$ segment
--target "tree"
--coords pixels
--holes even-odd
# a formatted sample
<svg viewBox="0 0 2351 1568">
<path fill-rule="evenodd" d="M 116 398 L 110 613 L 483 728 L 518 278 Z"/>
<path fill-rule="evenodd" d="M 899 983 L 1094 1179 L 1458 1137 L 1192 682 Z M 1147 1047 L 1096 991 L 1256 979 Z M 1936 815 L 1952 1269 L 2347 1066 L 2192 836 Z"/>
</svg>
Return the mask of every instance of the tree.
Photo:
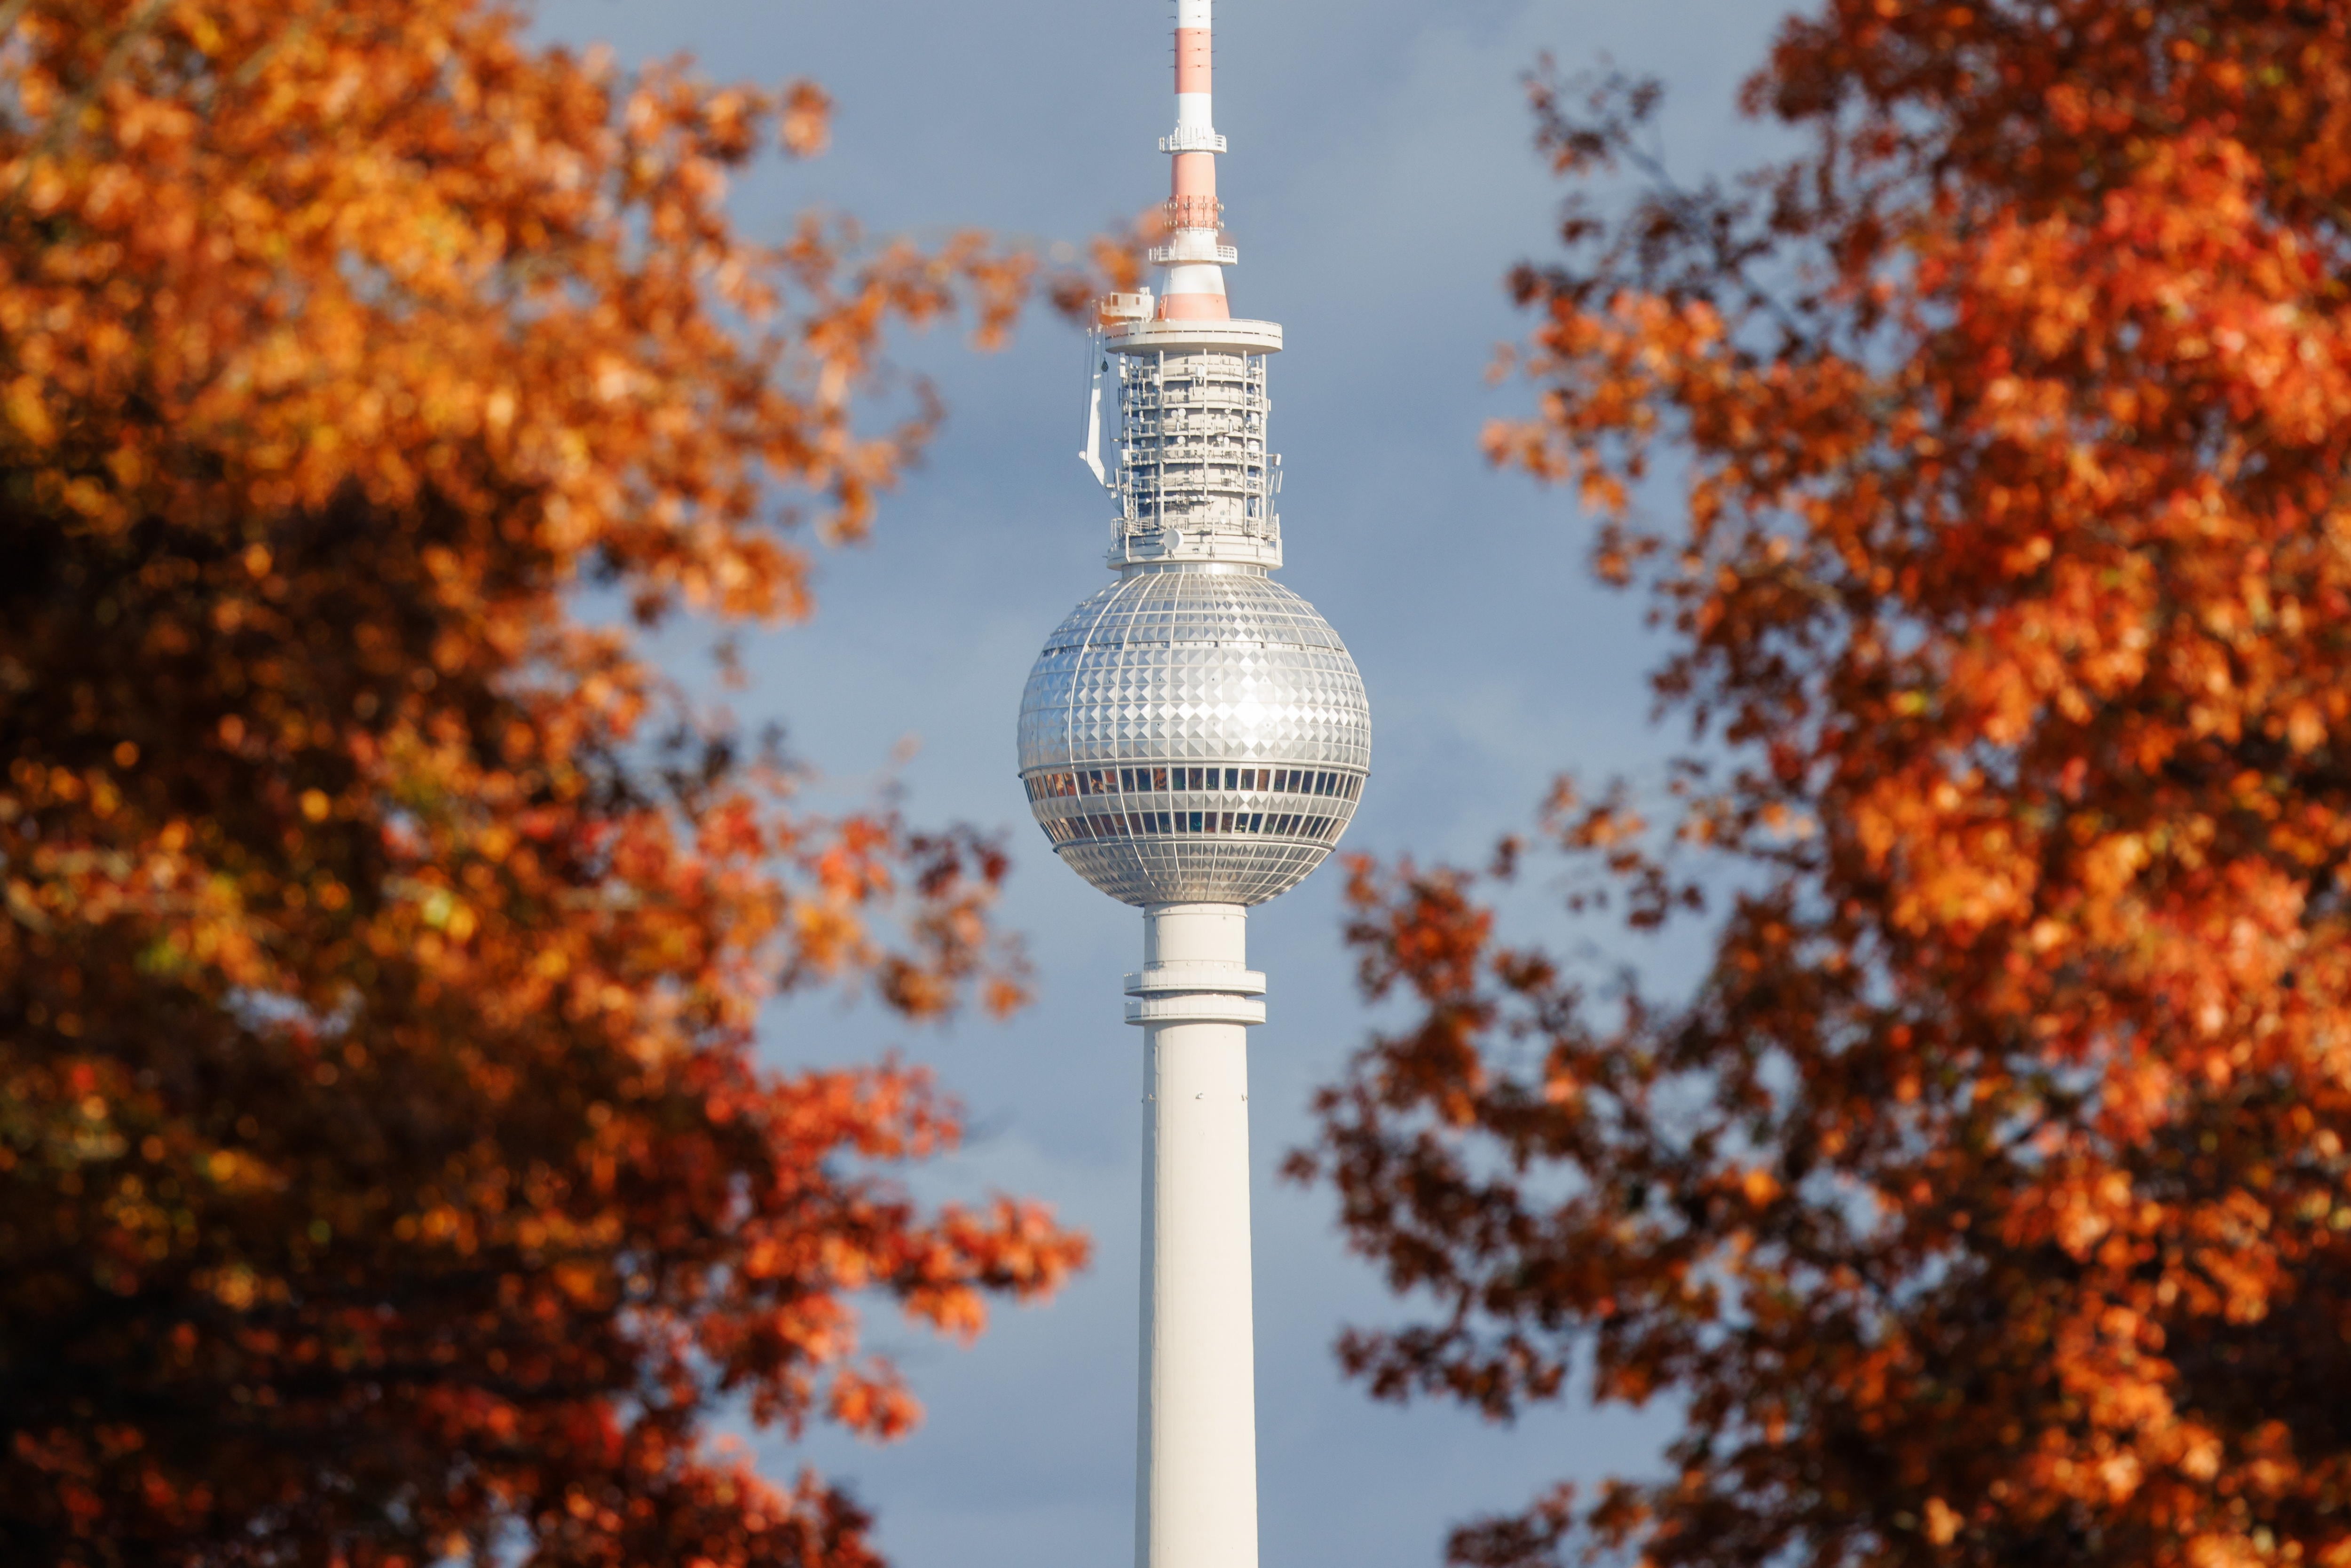
<svg viewBox="0 0 2351 1568">
<path fill-rule="evenodd" d="M 1629 205 L 1571 204 L 1563 261 L 1518 272 L 1537 410 L 1490 433 L 1495 458 L 1575 489 L 1599 516 L 1598 575 L 1646 589 L 1669 649 L 1655 689 L 1696 736 L 1668 789 L 1560 790 L 1545 824 L 1571 904 L 1650 929 L 1714 898 L 1704 978 L 1683 1001 L 1605 980 L 1501 932 L 1477 873 L 1358 863 L 1352 931 L 1368 992 L 1412 1004 L 1321 1101 L 1321 1139 L 1294 1166 L 1334 1185 L 1350 1239 L 1428 1311 L 1342 1342 L 1344 1363 L 1383 1396 L 1443 1395 L 1503 1417 L 1589 1374 L 1599 1400 L 1664 1404 L 1677 1426 L 1662 1478 L 1554 1493 L 1456 1532 L 1453 1561 L 1501 1566 L 1620 1552 L 1656 1564 L 2351 1563 L 2351 12 L 2282 0 L 1829 0 L 1788 21 L 1743 100 L 1800 149 L 1731 185 L 1677 186 L 1646 152 L 1653 86 L 1539 79 L 1541 147 L 1572 180 L 1637 176 Z M 1646 513 L 1668 476 L 1681 500 Z"/>
<path fill-rule="evenodd" d="M 638 73 L 524 41 L 517 14 L 474 0 L 5 0 L 0 52 L 0 1559 L 29 1564 L 870 1564 L 864 1513 L 817 1478 L 773 1488 L 708 1440 L 722 1408 L 794 1432 L 813 1417 L 887 1437 L 916 1414 L 895 1373 L 857 1349 L 860 1291 L 952 1335 L 978 1331 L 987 1297 L 1047 1293 L 1086 1252 L 1034 1204 L 918 1207 L 889 1172 L 955 1143 L 955 1104 L 903 1064 L 778 1075 L 754 1060 L 755 1013 L 778 987 L 868 981 L 907 1017 L 1019 1001 L 1019 958 L 987 925 L 1003 855 L 973 833 L 918 834 L 885 809 L 826 820 L 797 804 L 782 760 L 672 689 L 596 607 L 740 622 L 800 613 L 809 541 L 856 535 L 928 427 L 864 428 L 886 332 L 972 308 L 985 337 L 1001 331 L 1031 278 L 1027 259 L 963 235 L 933 251 L 861 244 L 846 222 L 811 215 L 778 245 L 751 243 L 725 216 L 725 178 L 775 141 L 802 155 L 823 142 L 823 95 L 711 86 L 680 64 Z"/>
</svg>

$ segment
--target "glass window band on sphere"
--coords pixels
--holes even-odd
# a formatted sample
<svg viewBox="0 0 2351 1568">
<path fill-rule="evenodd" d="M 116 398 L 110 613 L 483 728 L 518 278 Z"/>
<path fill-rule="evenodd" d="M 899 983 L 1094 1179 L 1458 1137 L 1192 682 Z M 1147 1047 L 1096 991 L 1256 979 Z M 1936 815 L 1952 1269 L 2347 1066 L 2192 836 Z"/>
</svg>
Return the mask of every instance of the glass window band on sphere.
<svg viewBox="0 0 2351 1568">
<path fill-rule="evenodd" d="M 1259 791 L 1316 795 L 1336 794 L 1350 800 L 1358 799 L 1364 776 L 1322 770 L 1210 766 L 1207 767 L 1127 767 L 1034 774 L 1023 779 L 1028 798 L 1032 801 L 1075 797 L 1192 790 L 1256 793 Z"/>
</svg>

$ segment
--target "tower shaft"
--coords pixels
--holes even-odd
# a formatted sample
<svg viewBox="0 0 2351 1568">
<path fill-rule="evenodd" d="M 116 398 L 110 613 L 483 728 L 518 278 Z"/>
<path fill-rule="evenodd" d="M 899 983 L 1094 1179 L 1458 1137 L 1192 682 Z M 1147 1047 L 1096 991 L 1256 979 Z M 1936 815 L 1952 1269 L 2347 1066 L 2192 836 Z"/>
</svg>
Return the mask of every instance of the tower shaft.
<svg viewBox="0 0 2351 1568">
<path fill-rule="evenodd" d="M 1145 967 L 1127 978 L 1127 1019 L 1145 1030 L 1144 1180 L 1136 1538 L 1136 1568 L 1256 1568 L 1257 1539 L 1246 1029 L 1264 1019 L 1263 977 L 1245 967 L 1246 909 L 1238 904 L 1154 904 L 1145 909 Z"/>
</svg>

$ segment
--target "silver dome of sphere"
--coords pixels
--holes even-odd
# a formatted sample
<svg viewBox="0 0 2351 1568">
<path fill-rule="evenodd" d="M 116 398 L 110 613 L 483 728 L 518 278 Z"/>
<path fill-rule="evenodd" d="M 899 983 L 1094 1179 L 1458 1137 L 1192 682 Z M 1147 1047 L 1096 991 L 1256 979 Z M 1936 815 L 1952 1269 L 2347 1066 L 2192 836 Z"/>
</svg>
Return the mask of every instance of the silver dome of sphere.
<svg viewBox="0 0 2351 1568">
<path fill-rule="evenodd" d="M 1019 727 L 1019 770 L 1035 815 L 1062 859 L 1098 888 L 1131 904 L 1193 902 L 1256 904 L 1294 886 L 1328 856 L 1355 810 L 1370 760 L 1369 709 L 1360 674 L 1338 635 L 1306 601 L 1254 568 L 1201 562 L 1132 571 L 1083 601 L 1049 639 L 1026 684 Z"/>
</svg>

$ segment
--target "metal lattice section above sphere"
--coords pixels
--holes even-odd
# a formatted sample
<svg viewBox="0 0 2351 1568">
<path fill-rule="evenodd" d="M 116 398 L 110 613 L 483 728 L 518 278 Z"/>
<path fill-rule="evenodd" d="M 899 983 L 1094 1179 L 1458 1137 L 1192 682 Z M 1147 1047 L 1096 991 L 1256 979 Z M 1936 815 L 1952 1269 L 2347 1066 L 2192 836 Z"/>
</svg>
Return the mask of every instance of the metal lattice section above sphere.
<svg viewBox="0 0 2351 1568">
<path fill-rule="evenodd" d="M 1267 367 L 1263 356 L 1178 349 L 1118 355 L 1120 468 L 1114 489 L 1121 507 L 1112 549 L 1113 563 L 1208 557 L 1272 569 L 1283 564 L 1275 506 L 1280 469 L 1267 447 Z"/>
<path fill-rule="evenodd" d="M 1131 570 L 1081 604 L 1049 639 L 1024 691 L 1019 725 L 1019 769 L 1036 817 L 1063 860 L 1099 888 L 1134 905 L 1188 902 L 1256 904 L 1295 885 L 1326 857 L 1353 814 L 1370 763 L 1369 708 L 1359 673 L 1339 637 L 1305 600 L 1250 567 L 1206 562 Z"/>
</svg>

